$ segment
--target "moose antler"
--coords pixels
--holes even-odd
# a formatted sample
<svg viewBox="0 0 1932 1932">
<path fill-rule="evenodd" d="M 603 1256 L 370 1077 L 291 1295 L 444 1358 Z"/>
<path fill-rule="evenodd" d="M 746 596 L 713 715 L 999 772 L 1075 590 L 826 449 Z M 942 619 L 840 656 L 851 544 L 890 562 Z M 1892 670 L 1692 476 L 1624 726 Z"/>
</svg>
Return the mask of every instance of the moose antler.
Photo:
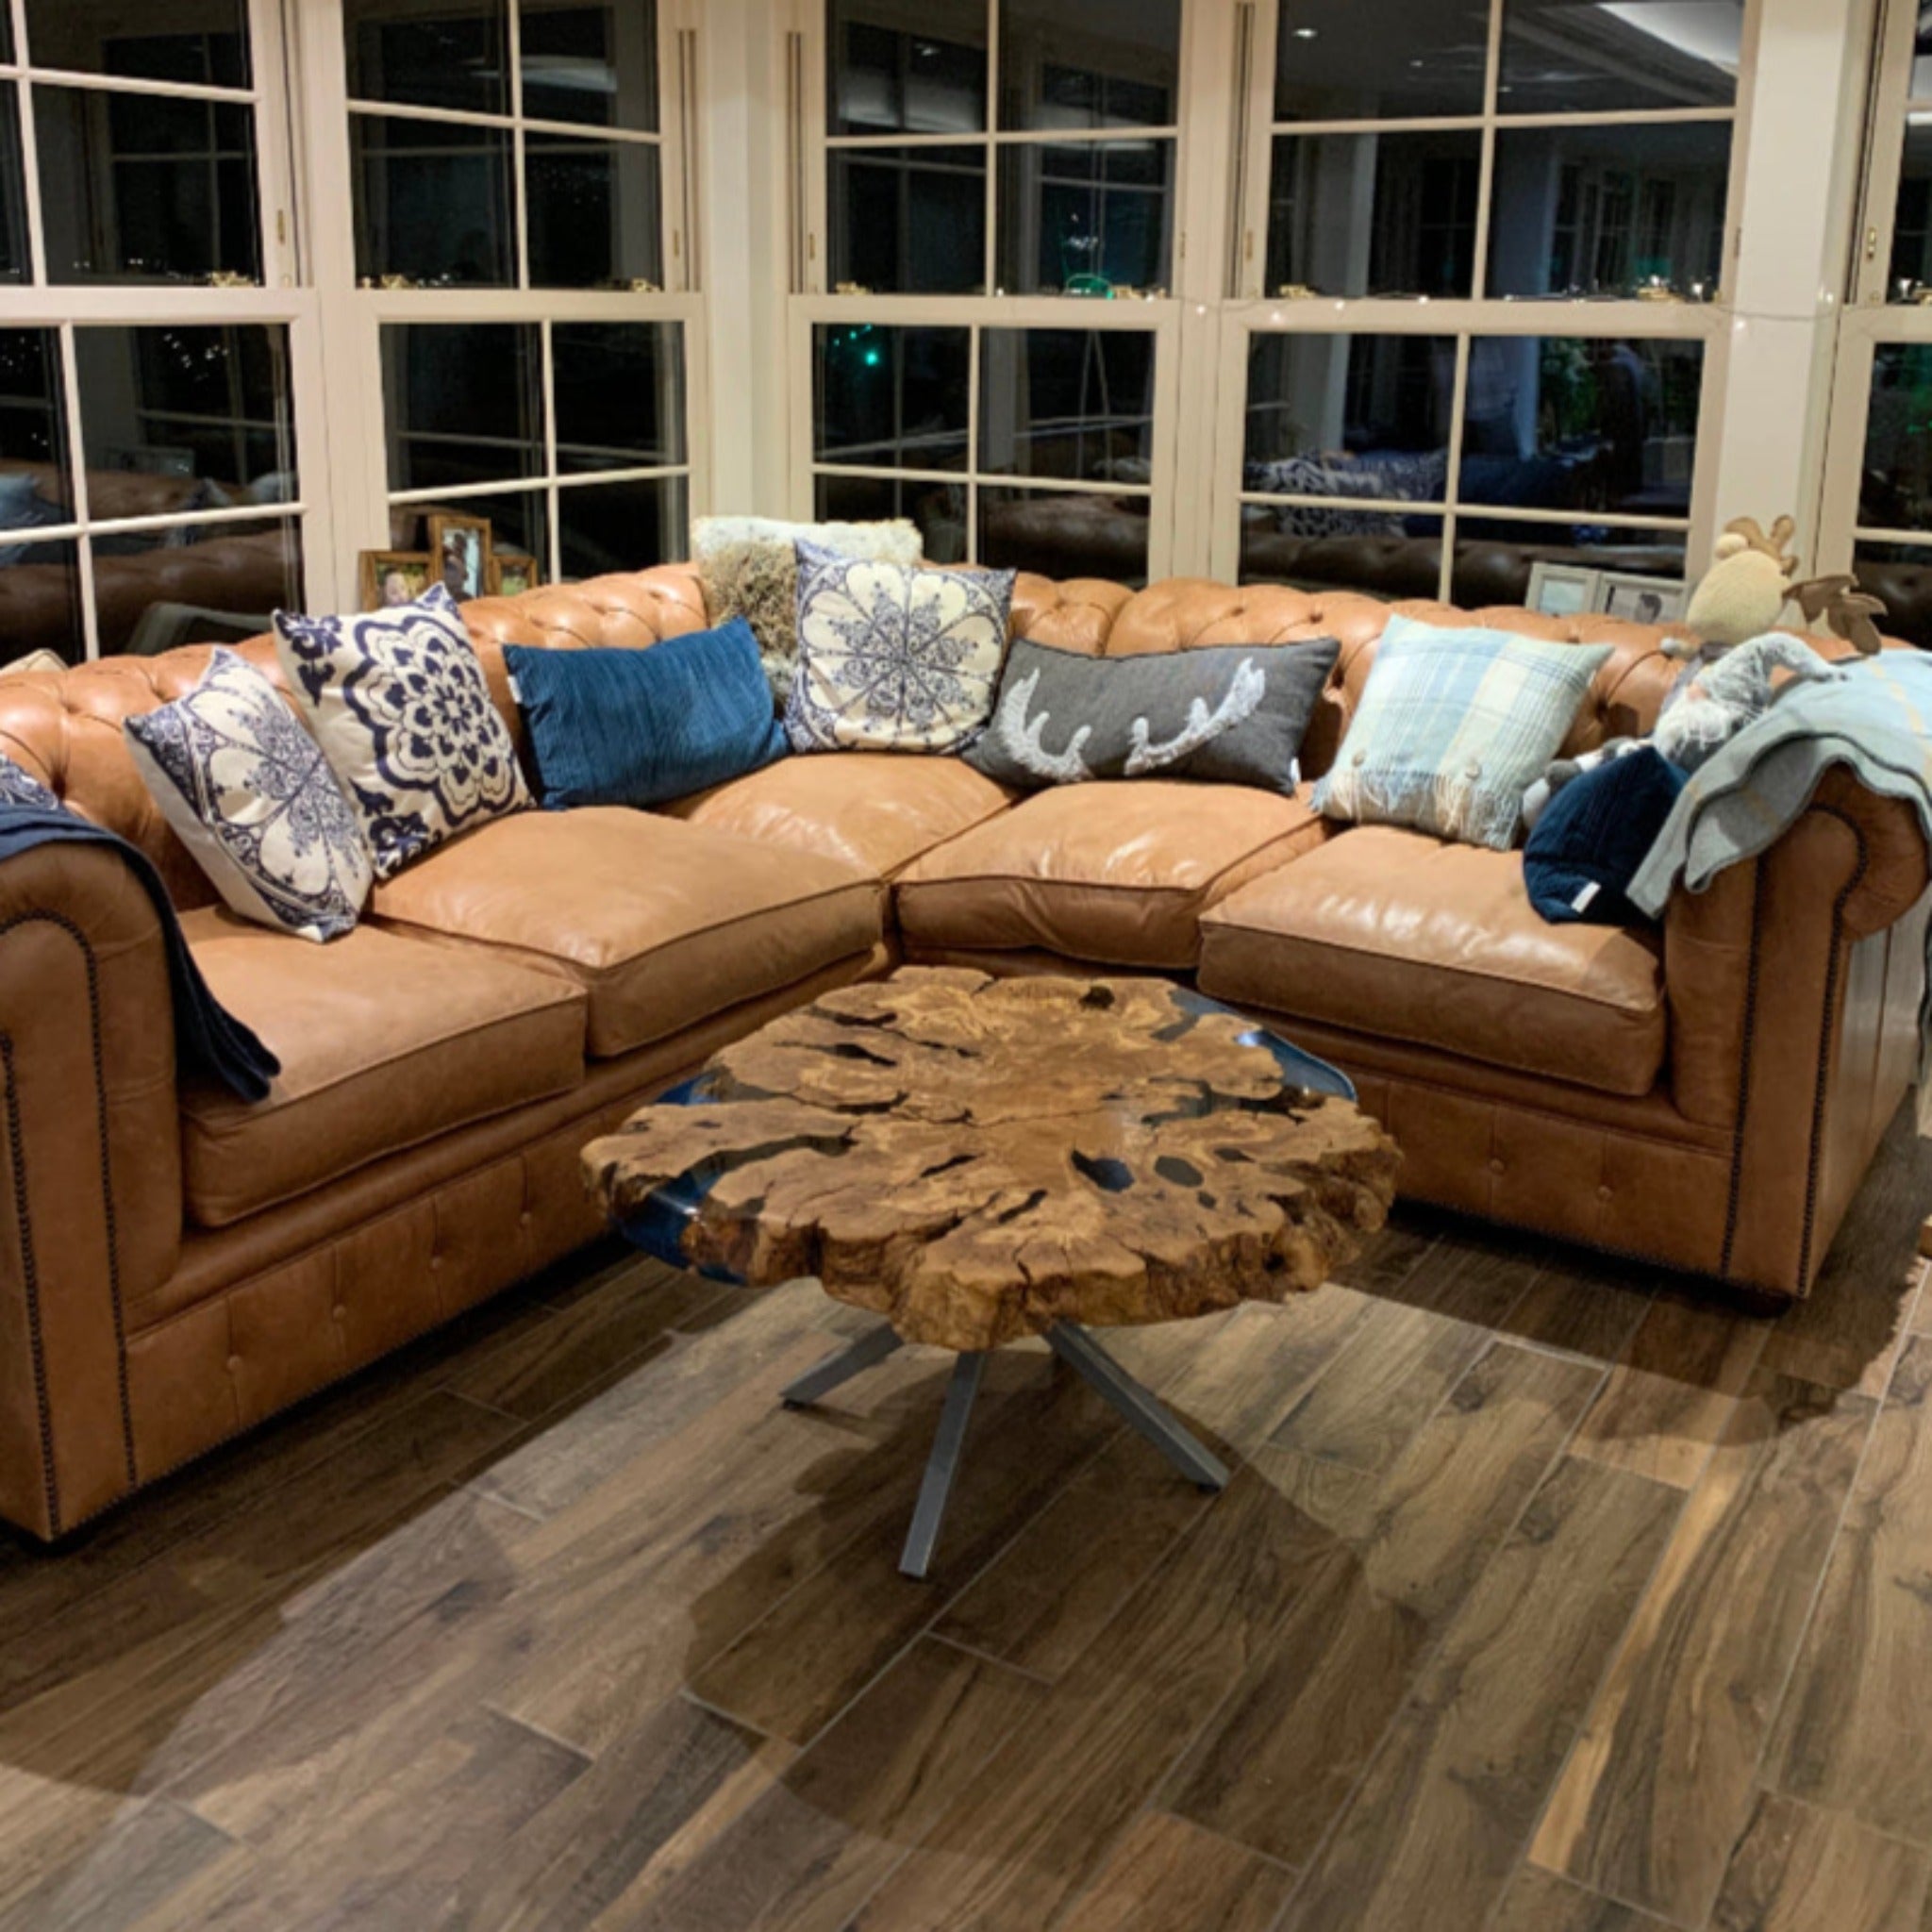
<svg viewBox="0 0 1932 1932">
<path fill-rule="evenodd" d="M 1737 548 L 1748 548 L 1772 558 L 1778 563 L 1781 574 L 1789 577 L 1795 574 L 1799 560 L 1795 553 L 1788 552 L 1786 547 L 1795 535 L 1795 521 L 1789 515 L 1780 515 L 1775 520 L 1768 537 L 1753 517 L 1739 517 L 1725 525 L 1724 534 L 1741 539 L 1741 545 L 1730 547 L 1734 555 Z"/>
<path fill-rule="evenodd" d="M 1834 634 L 1852 643 L 1861 655 L 1874 655 L 1882 648 L 1882 639 L 1874 620 L 1888 613 L 1884 601 L 1859 589 L 1857 578 L 1850 575 L 1835 575 L 1815 578 L 1794 587 L 1791 593 L 1808 622 L 1817 623 L 1822 616 Z"/>
</svg>

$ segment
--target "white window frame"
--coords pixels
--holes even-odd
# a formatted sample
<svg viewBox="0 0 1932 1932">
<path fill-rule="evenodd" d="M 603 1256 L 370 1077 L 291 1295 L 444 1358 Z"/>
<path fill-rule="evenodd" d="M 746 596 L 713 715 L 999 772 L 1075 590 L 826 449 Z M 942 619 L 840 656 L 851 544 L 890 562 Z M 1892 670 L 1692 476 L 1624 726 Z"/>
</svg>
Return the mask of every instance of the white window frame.
<svg viewBox="0 0 1932 1932">
<path fill-rule="evenodd" d="M 1279 9 L 1276 0 L 1243 0 L 1243 72 L 1237 84 L 1246 103 L 1235 135 L 1240 186 L 1230 300 L 1219 305 L 1213 509 L 1208 572 L 1221 581 L 1239 581 L 1242 510 L 1249 503 L 1442 518 L 1438 597 L 1451 601 L 1457 511 L 1486 523 L 1519 522 L 1532 541 L 1535 529 L 1589 523 L 1684 538 L 1689 575 L 1694 577 L 1713 533 L 1728 355 L 1736 328 L 1732 283 L 1740 250 L 1745 151 L 1762 14 L 1760 0 L 1746 6 L 1735 102 L 1731 108 L 1514 114 L 1497 110 L 1505 0 L 1489 0 L 1489 44 L 1481 112 L 1464 116 L 1276 122 L 1274 106 Z M 1486 296 L 1496 135 L 1509 128 L 1718 122 L 1732 128 L 1721 283 L 1712 301 Z M 1466 408 L 1470 340 L 1488 336 L 1536 336 L 1565 340 L 1689 339 L 1704 342 L 1697 447 L 1688 516 L 1675 518 L 1459 503 L 1460 445 Z M 1278 134 L 1396 133 L 1407 130 L 1476 130 L 1482 139 L 1470 296 L 1349 297 L 1326 295 L 1271 300 L 1264 291 L 1274 142 Z M 1431 503 L 1273 494 L 1245 488 L 1245 428 L 1249 344 L 1254 335 L 1266 332 L 1342 335 L 1412 334 L 1456 339 L 1444 495 Z"/>
<path fill-rule="evenodd" d="M 698 223 L 695 145 L 699 77 L 697 30 L 703 0 L 658 0 L 659 131 L 622 137 L 658 144 L 664 262 L 674 287 L 656 292 L 529 287 L 522 167 L 524 126 L 595 141 L 620 132 L 589 125 L 517 121 L 511 210 L 519 287 L 446 289 L 359 287 L 356 269 L 350 113 L 341 0 L 301 8 L 297 66 L 306 126 L 324 131 L 308 142 L 311 271 L 321 292 L 329 392 L 370 399 L 331 418 L 331 465 L 339 531 L 326 586 L 309 593 L 353 608 L 360 550 L 389 550 L 391 508 L 541 491 L 546 497 L 549 554 L 540 560 L 547 583 L 560 561 L 560 493 L 571 489 L 669 477 L 683 477 L 689 516 L 708 508 L 710 391 L 706 304 L 694 242 Z M 433 490 L 391 491 L 389 479 L 381 351 L 381 328 L 395 324 L 524 323 L 541 325 L 544 468 L 537 475 Z M 685 462 L 591 473 L 558 472 L 548 325 L 575 322 L 677 324 L 682 328 L 685 390 Z M 400 107 L 382 112 L 504 129 L 509 116 Z M 518 0 L 509 0 L 508 33 L 514 45 L 519 28 Z M 520 80 L 511 106 L 521 108 Z"/>
<path fill-rule="evenodd" d="M 286 520 L 297 532 L 307 586 L 328 578 L 334 520 L 329 491 L 319 306 L 313 291 L 299 287 L 291 212 L 291 132 L 282 77 L 286 70 L 281 10 L 275 0 L 248 0 L 251 85 L 244 89 L 134 79 L 30 65 L 25 0 L 5 0 L 10 10 L 16 60 L 0 68 L 0 86 L 16 90 L 33 281 L 0 289 L 4 325 L 55 330 L 75 504 L 69 521 L 33 527 L 34 543 L 74 541 L 85 656 L 100 656 L 93 547 L 96 539 Z M 251 109 L 255 118 L 262 285 L 238 287 L 166 283 L 55 284 L 48 282 L 31 89 L 35 81 L 94 91 L 232 103 Z M 91 325 L 198 327 L 279 325 L 288 329 L 291 414 L 300 492 L 291 502 L 131 518 L 97 519 L 90 511 L 75 332 Z"/>
<path fill-rule="evenodd" d="M 1838 320 L 1817 561 L 1821 573 L 1851 572 L 1860 543 L 1893 543 L 1923 552 L 1926 565 L 1932 568 L 1932 526 L 1919 531 L 1861 523 L 1859 509 L 1873 371 L 1881 346 L 1932 344 L 1932 305 L 1889 300 L 1897 199 L 1907 118 L 1932 114 L 1932 96 L 1913 97 L 1911 90 L 1917 8 L 1904 0 L 1883 0 L 1870 92 L 1871 105 L 1848 295 Z"/>
<path fill-rule="evenodd" d="M 978 505 L 982 487 L 1045 495 L 1088 494 L 1145 500 L 1149 506 L 1149 582 L 1174 574 L 1173 525 L 1157 512 L 1174 500 L 1178 417 L 1180 305 L 1171 300 L 1095 301 L 1058 297 L 981 298 L 898 297 L 888 300 L 818 295 L 792 300 L 791 387 L 803 408 L 795 410 L 791 456 L 791 496 L 796 517 L 813 518 L 818 476 L 958 486 L 966 491 L 966 563 L 980 562 Z M 984 330 L 1128 331 L 1154 335 L 1153 436 L 1148 484 L 1008 473 L 981 467 L 981 336 Z M 858 465 L 819 460 L 814 453 L 813 360 L 816 327 L 867 322 L 882 327 L 918 325 L 968 331 L 968 409 L 965 465 L 954 470 Z"/>
<path fill-rule="evenodd" d="M 1207 259 L 1190 242 L 1205 229 L 1194 202 L 1214 181 L 1212 144 L 1190 133 L 1190 110 L 1218 55 L 1225 10 L 1208 0 L 1181 0 L 1175 122 L 1162 126 L 1124 125 L 1069 131 L 999 128 L 999 0 L 987 0 L 988 127 L 974 132 L 937 135 L 831 136 L 824 0 L 790 0 L 792 95 L 791 180 L 795 242 L 787 325 L 790 410 L 789 514 L 812 519 L 819 474 L 963 485 L 967 491 L 967 561 L 978 562 L 978 495 L 981 487 L 1145 498 L 1149 508 L 1149 582 L 1189 567 L 1197 552 L 1189 533 L 1192 510 L 1177 501 L 1181 458 L 1189 441 L 1182 411 L 1185 294 L 1198 280 Z M 1122 300 L 1052 294 L 1008 294 L 998 291 L 999 152 L 1008 147 L 1137 139 L 1169 139 L 1174 145 L 1168 291 Z M 1150 480 L 1145 486 L 1093 479 L 1011 475 L 979 467 L 979 330 L 986 329 L 1129 329 L 1155 335 L 1155 396 Z M 833 149 L 981 146 L 987 154 L 984 287 L 995 293 L 828 294 L 829 155 Z M 959 327 L 971 330 L 968 463 L 959 471 L 891 470 L 815 461 L 811 347 L 818 324 L 853 323 Z"/>
</svg>

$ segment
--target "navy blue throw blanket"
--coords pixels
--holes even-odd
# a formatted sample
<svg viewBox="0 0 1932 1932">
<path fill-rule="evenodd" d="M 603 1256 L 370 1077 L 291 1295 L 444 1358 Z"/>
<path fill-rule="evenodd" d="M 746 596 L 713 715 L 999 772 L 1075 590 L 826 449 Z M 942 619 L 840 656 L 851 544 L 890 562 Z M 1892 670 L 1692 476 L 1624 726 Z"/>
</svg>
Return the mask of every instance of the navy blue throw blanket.
<svg viewBox="0 0 1932 1932">
<path fill-rule="evenodd" d="M 65 841 L 105 845 L 117 851 L 148 892 L 160 924 L 168 958 L 178 1059 L 182 1066 L 211 1075 L 245 1101 L 265 1099 L 271 1081 L 280 1071 L 279 1061 L 252 1030 L 223 1008 L 209 990 L 185 941 L 162 879 L 148 858 L 126 841 L 66 809 L 50 791 L 7 758 L 0 756 L 0 860 L 45 843 Z"/>
</svg>

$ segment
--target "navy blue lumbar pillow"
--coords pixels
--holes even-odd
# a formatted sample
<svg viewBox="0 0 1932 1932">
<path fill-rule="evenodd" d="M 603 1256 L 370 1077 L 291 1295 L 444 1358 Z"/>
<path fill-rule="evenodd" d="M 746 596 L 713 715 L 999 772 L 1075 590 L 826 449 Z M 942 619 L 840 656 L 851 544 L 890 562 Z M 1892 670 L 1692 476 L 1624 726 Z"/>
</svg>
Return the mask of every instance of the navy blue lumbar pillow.
<svg viewBox="0 0 1932 1932">
<path fill-rule="evenodd" d="M 1549 923 L 1583 922 L 1625 925 L 1647 923 L 1625 891 L 1665 824 L 1687 775 L 1648 745 L 1583 773 L 1557 791 L 1539 818 L 1524 849 L 1524 885 L 1534 908 Z"/>
<path fill-rule="evenodd" d="M 712 630 L 682 635 L 641 648 L 546 649 L 507 645 L 505 659 L 526 724 L 544 806 L 555 810 L 591 805 L 651 806 L 685 795 L 759 769 L 788 750 L 752 629 L 741 617 Z"/>
</svg>

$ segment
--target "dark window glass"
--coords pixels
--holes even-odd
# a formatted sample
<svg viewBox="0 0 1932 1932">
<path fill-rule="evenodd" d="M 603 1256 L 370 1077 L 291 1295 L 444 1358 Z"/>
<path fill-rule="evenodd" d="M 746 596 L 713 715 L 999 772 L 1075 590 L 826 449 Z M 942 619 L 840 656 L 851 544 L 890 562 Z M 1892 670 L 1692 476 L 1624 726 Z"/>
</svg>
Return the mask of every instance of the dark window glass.
<svg viewBox="0 0 1932 1932">
<path fill-rule="evenodd" d="M 1370 497 L 1399 501 L 1441 501 L 1446 497 L 1449 428 L 1456 357 L 1454 338 L 1407 335 L 1256 334 L 1250 339 L 1243 485 L 1248 491 L 1324 497 Z"/>
<path fill-rule="evenodd" d="M 265 632 L 276 608 L 300 609 L 304 601 L 299 529 L 294 519 L 265 519 L 260 523 L 182 525 L 92 540 L 97 642 L 102 655 L 124 653 L 145 656 L 191 643 L 239 642 Z"/>
<path fill-rule="evenodd" d="M 1291 284 L 1334 296 L 1401 295 L 1469 295 L 1474 271 L 1481 141 L 1478 131 L 1430 131 L 1277 136 L 1273 154 L 1266 286 L 1271 292 Z"/>
<path fill-rule="evenodd" d="M 525 136 L 530 281 L 534 287 L 623 287 L 637 279 L 662 284 L 659 213 L 659 156 L 655 143 L 586 141 L 530 131 Z"/>
<path fill-rule="evenodd" d="M 969 331 L 965 328 L 841 324 L 814 327 L 814 453 L 819 461 L 860 467 L 965 470 L 968 451 Z"/>
<path fill-rule="evenodd" d="M 558 467 L 564 474 L 681 463 L 685 458 L 683 325 L 674 323 L 558 323 L 553 326 L 552 363 L 554 374 Z"/>
<path fill-rule="evenodd" d="M 1155 341 L 1152 333 L 1063 329 L 987 329 L 981 335 L 980 469 L 1015 475 L 1054 476 L 1141 485 L 1152 481 Z"/>
<path fill-rule="evenodd" d="M 1137 587 L 1146 584 L 1149 571 L 1149 499 L 1143 496 L 1116 497 L 1103 492 L 1059 492 L 982 485 L 977 491 L 978 563 L 985 568 L 1031 570 L 1055 578 L 1101 577 Z"/>
<path fill-rule="evenodd" d="M 1682 597 L 1686 538 L 1680 533 L 1641 528 L 1511 523 L 1502 519 L 1458 519 L 1449 601 L 1464 608 L 1528 605 L 1531 577 L 1538 563 L 1611 572 L 1656 581 L 1656 591 L 1646 592 L 1634 586 L 1616 586 L 1614 614 L 1648 624 L 1672 622 Z"/>
<path fill-rule="evenodd" d="M 960 134 L 984 131 L 987 125 L 987 10 L 983 0 L 826 0 L 826 31 L 829 132 L 857 135 L 896 133 Z"/>
<path fill-rule="evenodd" d="M 351 115 L 350 129 L 354 154 L 355 216 L 358 275 L 368 279 L 401 274 L 419 285 L 510 287 L 517 281 L 511 224 L 511 138 L 508 131 L 389 117 Z"/>
<path fill-rule="evenodd" d="M 1890 542 L 1859 542 L 1855 549 L 1854 568 L 1860 589 L 1878 597 L 1886 606 L 1886 615 L 1877 621 L 1884 635 L 1904 639 L 1923 649 L 1932 649 L 1932 548 Z"/>
<path fill-rule="evenodd" d="M 1239 580 L 1242 583 L 1280 583 L 1309 591 L 1345 591 L 1393 600 L 1439 595 L 1443 519 L 1433 514 L 1400 515 L 1325 505 L 1279 506 L 1248 504 L 1242 507 Z"/>
<path fill-rule="evenodd" d="M 299 495 L 290 391 L 287 330 L 280 325 L 197 326 L 166 325 L 139 326 L 83 325 L 75 334 L 84 458 L 90 476 L 91 518 L 290 502 Z M 147 486 L 118 511 L 106 493 L 113 473 L 133 473 Z M 153 478 L 181 479 L 180 502 L 153 500 Z"/>
<path fill-rule="evenodd" d="M 822 520 L 862 522 L 908 518 L 919 525 L 925 559 L 935 563 L 958 563 L 966 559 L 966 485 L 961 482 L 888 478 L 823 473 L 814 477 L 814 516 Z"/>
<path fill-rule="evenodd" d="M 1003 128 L 1046 131 L 1124 125 L 1170 125 L 1176 121 L 1181 8 L 1178 0 L 1138 0 L 1129 7 L 1108 0 L 1002 0 L 1000 10 L 1000 116 Z"/>
<path fill-rule="evenodd" d="M 0 539 L 0 666 L 42 649 L 52 651 L 69 664 L 81 662 L 86 654 L 77 543 L 71 539 L 35 542 L 11 536 Z"/>
<path fill-rule="evenodd" d="M 1894 230 L 1891 254 L 1890 294 L 1893 301 L 1913 302 L 1921 288 L 1932 283 L 1932 121 L 1911 119 L 1906 125 L 1899 187 L 1894 210 Z"/>
<path fill-rule="evenodd" d="M 1477 337 L 1471 343 L 1458 493 L 1464 505 L 1687 516 L 1695 451 L 1704 351 L 1700 341 L 1676 340 Z M 1476 534 L 1467 520 L 1458 525 L 1458 536 Z"/>
<path fill-rule="evenodd" d="M 0 9 L 0 62 L 12 63 L 15 58 L 10 8 Z"/>
<path fill-rule="evenodd" d="M 390 487 L 400 491 L 541 475 L 544 460 L 540 330 L 534 324 L 386 324 L 381 329 Z"/>
<path fill-rule="evenodd" d="M 850 281 L 880 292 L 983 292 L 985 285 L 986 147 L 921 147 L 906 148 L 833 148 L 827 151 L 830 276 L 834 285 Z"/>
<path fill-rule="evenodd" d="M 57 334 L 53 329 L 0 328 L 0 529 L 20 529 L 67 521 L 71 514 L 66 421 Z"/>
<path fill-rule="evenodd" d="M 253 113 L 238 104 L 89 89 L 39 86 L 33 90 L 49 280 L 59 283 L 201 280 L 221 271 L 259 282 L 261 270 Z"/>
<path fill-rule="evenodd" d="M 1712 299 L 1722 268 L 1731 130 L 1728 124 L 1684 123 L 1502 129 L 1496 137 L 1488 291 L 1492 296 L 1626 295 L 1644 285 L 1661 285 L 1691 299 Z"/>
<path fill-rule="evenodd" d="M 1735 102 L 1745 0 L 1705 0 L 1691 7 L 1675 0 L 1620 0 L 1613 7 L 1597 0 L 1506 0 L 1497 105 L 1501 112 L 1561 112 L 1731 106 Z"/>
<path fill-rule="evenodd" d="M 509 109 L 508 0 L 344 0 L 343 11 L 349 95 L 357 99 L 505 114 Z"/>
<path fill-rule="evenodd" d="M 999 154 L 999 284 L 1009 292 L 1105 292 L 1109 287 L 1164 288 L 1171 276 L 1174 142 L 1164 139 L 1005 145 Z"/>
<path fill-rule="evenodd" d="M 1483 107 L 1489 35 L 1489 8 L 1485 0 L 1280 0 L 1274 114 L 1277 121 L 1337 120 L 1478 114 Z"/>
<path fill-rule="evenodd" d="M 246 0 L 173 0 L 165 7 L 128 4 L 128 0 L 25 0 L 28 55 L 36 66 L 125 77 L 241 88 L 251 84 Z"/>
<path fill-rule="evenodd" d="M 1881 343 L 1874 349 L 1857 514 L 1860 525 L 1909 530 L 1932 528 L 1932 343 Z"/>
<path fill-rule="evenodd" d="M 566 488 L 558 492 L 562 579 L 572 581 L 614 573 L 636 572 L 688 555 L 686 478 L 674 476 Z"/>
<path fill-rule="evenodd" d="M 655 133 L 658 127 L 658 21 L 653 0 L 520 0 L 519 16 L 524 115 L 531 119 L 563 121 Z"/>
<path fill-rule="evenodd" d="M 0 88 L 0 282 L 25 282 L 31 279 L 28 231 L 16 90 L 9 86 Z"/>
</svg>

